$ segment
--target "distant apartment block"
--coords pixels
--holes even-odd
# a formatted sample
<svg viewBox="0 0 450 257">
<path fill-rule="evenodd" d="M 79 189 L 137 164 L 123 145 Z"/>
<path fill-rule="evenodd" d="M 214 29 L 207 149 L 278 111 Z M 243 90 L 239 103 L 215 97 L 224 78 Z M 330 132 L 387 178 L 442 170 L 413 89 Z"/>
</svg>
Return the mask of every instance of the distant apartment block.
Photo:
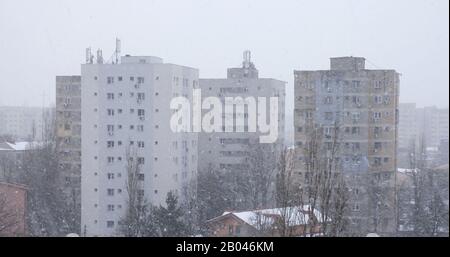
<svg viewBox="0 0 450 257">
<path fill-rule="evenodd" d="M 427 147 L 438 147 L 441 140 L 449 140 L 449 109 L 447 108 L 444 109 L 433 106 L 421 108 L 417 109 L 418 136 L 425 136 L 425 143 Z"/>
<path fill-rule="evenodd" d="M 412 103 L 399 103 L 399 126 L 398 145 L 399 149 L 406 149 L 410 148 L 414 143 L 415 145 L 418 135 L 418 125 L 416 104 Z"/>
<path fill-rule="evenodd" d="M 214 132 L 210 133 L 202 132 L 199 136 L 199 171 L 213 170 L 220 171 L 246 169 L 248 164 L 247 160 L 250 153 L 250 144 L 259 145 L 259 138 L 261 134 L 258 130 L 255 132 L 249 132 L 248 125 L 249 118 L 248 105 L 242 110 L 234 109 L 234 113 L 228 113 L 224 112 L 222 116 L 222 132 Z M 213 78 L 209 79 L 205 78 L 200 79 L 200 85 L 203 100 L 208 97 L 218 97 L 225 105 L 225 98 L 242 98 L 253 97 L 257 101 L 259 96 L 265 98 L 267 102 L 266 109 L 267 116 L 269 113 L 269 97 L 278 97 L 278 136 L 276 141 L 271 145 L 279 149 L 284 145 L 285 117 L 285 82 L 271 78 L 260 78 L 259 73 L 254 64 L 251 60 L 250 51 L 245 51 L 242 66 L 228 69 L 226 78 Z M 226 129 L 225 119 L 234 120 L 233 125 Z M 236 122 L 241 118 L 244 122 L 243 128 L 239 129 Z M 203 110 L 204 115 L 208 110 Z M 268 122 L 273 122 L 267 117 Z"/>
<path fill-rule="evenodd" d="M 88 236 L 106 236 L 117 235 L 120 222 L 126 211 L 128 197 L 127 193 L 128 169 L 130 162 L 137 163 L 139 170 L 137 178 L 141 189 L 137 192 L 139 197 L 154 205 L 165 205 L 166 194 L 171 190 L 183 200 L 184 191 L 191 181 L 196 178 L 198 158 L 197 154 L 198 136 L 194 133 L 174 133 L 170 127 L 170 119 L 174 111 L 169 108 L 171 99 L 178 96 L 184 96 L 192 102 L 192 90 L 199 87 L 197 69 L 179 65 L 166 63 L 160 57 L 146 56 L 122 56 L 119 63 L 103 63 L 101 55 L 97 54 L 97 62 L 89 61 L 81 67 L 81 147 L 82 151 L 81 190 L 81 234 Z"/>
<path fill-rule="evenodd" d="M 4 106 L 0 106 L 0 135 L 9 135 L 14 136 L 16 140 L 29 141 L 38 141 L 42 140 L 45 125 L 43 121 L 44 113 L 43 108 L 37 107 Z M 46 108 L 47 112 L 49 110 Z"/>
<path fill-rule="evenodd" d="M 365 68 L 365 59 L 360 57 L 339 57 L 330 59 L 331 69 L 315 71 L 294 71 L 295 91 L 295 104 L 294 117 L 296 153 L 295 164 L 297 172 L 296 176 L 300 182 L 307 186 L 308 180 L 312 169 L 307 150 L 311 148 L 312 132 L 319 129 L 322 133 L 321 141 L 328 154 L 331 150 L 327 148 L 333 144 L 333 140 L 337 139 L 338 147 L 333 161 L 337 166 L 337 172 L 342 172 L 348 180 L 348 184 L 353 194 L 350 203 L 352 225 L 360 231 L 387 233 L 395 232 L 395 188 L 398 111 L 399 81 L 399 74 L 394 70 L 369 70 Z M 377 182 L 373 185 L 381 192 L 377 198 L 370 197 L 369 188 L 367 178 Z"/>
<path fill-rule="evenodd" d="M 427 147 L 438 147 L 441 140 L 448 140 L 449 136 L 449 112 L 448 108 L 438 108 L 434 106 L 429 106 L 421 108 L 416 107 L 416 104 L 412 103 L 400 103 L 399 108 L 400 112 L 399 115 L 400 119 L 399 126 L 399 149 L 409 149 L 413 142 L 417 145 L 423 136 Z"/>
<path fill-rule="evenodd" d="M 58 157 L 59 187 L 62 191 L 67 204 L 78 219 L 81 211 L 81 76 L 77 75 L 73 76 L 56 76 L 56 144 Z"/>
</svg>

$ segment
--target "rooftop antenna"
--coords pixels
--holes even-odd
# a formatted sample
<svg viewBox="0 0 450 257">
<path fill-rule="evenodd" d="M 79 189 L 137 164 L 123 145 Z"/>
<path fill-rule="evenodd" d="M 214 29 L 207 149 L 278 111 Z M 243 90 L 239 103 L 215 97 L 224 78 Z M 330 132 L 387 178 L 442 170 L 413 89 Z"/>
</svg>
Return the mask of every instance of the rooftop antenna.
<svg viewBox="0 0 450 257">
<path fill-rule="evenodd" d="M 116 42 L 115 55 L 115 63 L 118 64 L 121 50 L 121 40 L 118 38 L 116 38 Z"/>
<path fill-rule="evenodd" d="M 103 64 L 102 50 L 100 49 L 98 49 L 97 52 L 97 63 L 99 64 Z"/>
<path fill-rule="evenodd" d="M 91 48 L 89 47 L 87 48 L 86 49 L 86 63 L 88 64 L 92 64 L 93 60 L 93 57 L 91 52 Z"/>
<path fill-rule="evenodd" d="M 243 61 L 244 59 L 243 64 L 244 68 L 248 68 L 250 67 L 251 59 L 251 54 L 250 50 L 245 50 L 243 53 Z"/>
</svg>

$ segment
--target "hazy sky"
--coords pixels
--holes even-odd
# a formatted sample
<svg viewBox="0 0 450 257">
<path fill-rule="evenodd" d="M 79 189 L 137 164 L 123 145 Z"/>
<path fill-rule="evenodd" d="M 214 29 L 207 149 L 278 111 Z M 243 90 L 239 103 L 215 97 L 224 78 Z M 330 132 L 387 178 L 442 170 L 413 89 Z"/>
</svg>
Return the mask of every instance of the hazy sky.
<svg viewBox="0 0 450 257">
<path fill-rule="evenodd" d="M 419 106 L 427 105 L 448 106 L 449 82 L 449 26 L 448 0 L 382 0 L 282 1 L 232 1 L 228 0 L 134 1 L 32 1 L 0 0 L 0 105 L 42 105 L 44 91 L 47 103 L 54 103 L 55 75 L 80 74 L 80 64 L 85 60 L 85 47 L 102 48 L 104 57 L 109 58 L 114 48 L 116 35 L 122 40 L 122 54 L 162 56 L 164 61 L 199 68 L 201 77 L 226 77 L 226 67 L 240 66 L 243 50 L 248 49 L 252 50 L 252 58 L 262 77 L 274 77 L 288 82 L 288 95 L 293 96 L 293 69 L 328 69 L 330 56 L 362 56 L 367 58 L 366 68 L 382 68 L 395 69 L 401 73 L 401 102 L 417 102 Z"/>
</svg>

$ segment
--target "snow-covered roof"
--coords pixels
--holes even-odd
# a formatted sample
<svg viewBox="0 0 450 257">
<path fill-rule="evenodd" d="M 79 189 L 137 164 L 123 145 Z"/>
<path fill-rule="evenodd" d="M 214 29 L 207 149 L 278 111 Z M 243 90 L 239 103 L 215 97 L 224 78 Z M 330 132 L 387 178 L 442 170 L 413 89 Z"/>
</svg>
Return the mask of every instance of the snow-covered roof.
<svg viewBox="0 0 450 257">
<path fill-rule="evenodd" d="M 36 146 L 42 145 L 42 143 L 40 142 L 28 142 L 25 141 L 21 142 L 17 142 L 13 143 L 7 142 L 0 143 L 0 151 L 21 151 L 28 150 L 33 147 Z"/>
<path fill-rule="evenodd" d="M 269 225 L 274 223 L 277 219 L 282 218 L 286 219 L 290 226 L 302 225 L 307 224 L 310 220 L 310 215 L 311 211 L 309 205 L 305 205 L 302 207 L 293 207 L 279 208 L 256 210 L 237 212 L 224 212 L 221 217 L 227 215 L 232 214 L 248 224 L 255 227 L 259 224 L 265 224 Z M 322 219 L 322 214 L 318 210 L 314 210 L 314 215 L 320 222 Z"/>
<path fill-rule="evenodd" d="M 416 169 L 410 169 L 402 168 L 398 168 L 397 171 L 401 173 L 411 173 L 416 172 Z"/>
</svg>

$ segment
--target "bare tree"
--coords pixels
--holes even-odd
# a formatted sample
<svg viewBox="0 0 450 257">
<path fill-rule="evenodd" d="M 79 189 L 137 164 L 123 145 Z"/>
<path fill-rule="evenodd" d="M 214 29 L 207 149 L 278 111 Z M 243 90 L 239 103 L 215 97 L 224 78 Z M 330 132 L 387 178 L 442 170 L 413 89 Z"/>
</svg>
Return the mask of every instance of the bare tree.
<svg viewBox="0 0 450 257">
<path fill-rule="evenodd" d="M 247 208 L 258 209 L 266 208 L 273 205 L 274 184 L 276 168 L 276 161 L 280 151 L 276 147 L 274 144 L 260 144 L 256 142 L 251 142 L 248 149 L 248 155 L 245 159 L 248 166 L 248 169 L 243 170 L 239 173 L 241 182 L 242 181 L 246 183 L 241 187 L 248 199 L 249 204 Z"/>
<path fill-rule="evenodd" d="M 401 232 L 411 232 L 416 236 L 437 236 L 446 232 L 448 235 L 448 206 L 443 202 L 446 196 L 448 201 L 448 172 L 444 172 L 430 168 L 427 162 L 426 143 L 422 135 L 418 148 L 413 144 L 410 150 L 410 170 L 404 174 L 406 181 L 399 185 L 399 200 L 398 206 L 400 215 L 399 220 L 402 226 Z"/>
<path fill-rule="evenodd" d="M 321 213 L 316 221 L 320 224 L 312 224 L 312 226 L 319 226 L 322 234 L 326 236 L 340 236 L 344 233 L 347 222 L 347 218 L 348 200 L 349 200 L 345 177 L 343 173 L 340 161 L 340 128 L 336 122 L 332 126 L 328 127 L 326 134 L 323 127 L 312 128 L 309 138 L 303 150 L 305 158 L 304 162 L 305 172 L 305 187 L 302 191 L 303 204 L 309 207 L 310 214 L 318 211 Z"/>
<path fill-rule="evenodd" d="M 197 180 L 193 178 L 183 189 L 183 194 L 184 196 L 182 200 L 181 205 L 184 214 L 183 219 L 186 226 L 186 233 L 189 235 L 195 235 L 201 233 L 202 222 L 200 218 L 200 202 L 198 198 L 197 191 L 198 190 L 197 185 Z"/>
<path fill-rule="evenodd" d="M 126 158 L 127 162 L 126 166 L 127 176 L 126 182 L 127 196 L 128 196 L 125 216 L 121 219 L 119 229 L 119 234 L 129 237 L 148 236 L 152 236 L 156 235 L 153 224 L 152 223 L 151 214 L 153 210 L 151 205 L 147 204 L 144 196 L 144 192 L 140 178 L 141 174 L 140 162 L 135 149 L 130 147 L 126 151 Z"/>
</svg>

